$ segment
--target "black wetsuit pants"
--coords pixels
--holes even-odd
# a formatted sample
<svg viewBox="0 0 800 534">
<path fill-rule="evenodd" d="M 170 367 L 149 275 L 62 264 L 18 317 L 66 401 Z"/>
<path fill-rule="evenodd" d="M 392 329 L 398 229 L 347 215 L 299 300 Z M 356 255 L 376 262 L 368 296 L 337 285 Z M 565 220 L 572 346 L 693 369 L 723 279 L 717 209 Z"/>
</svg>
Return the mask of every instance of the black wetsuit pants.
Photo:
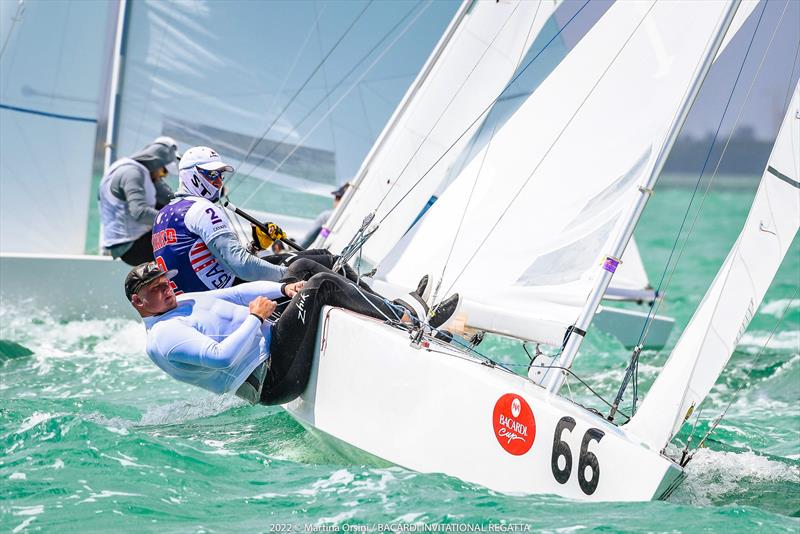
<svg viewBox="0 0 800 534">
<path fill-rule="evenodd" d="M 290 253 L 280 253 L 267 256 L 262 259 L 274 265 L 288 266 L 287 274 L 280 280 L 284 282 L 294 282 L 308 279 L 315 274 L 323 272 L 333 273 L 332 269 L 338 257 L 332 254 L 327 249 L 312 249 Z M 348 279 L 354 282 L 358 282 L 358 274 L 346 263 L 340 273 Z M 371 294 L 373 291 L 365 282 L 359 282 L 360 287 Z M 248 281 L 236 277 L 232 285 L 237 285 Z"/>
<path fill-rule="evenodd" d="M 129 265 L 136 266 L 142 263 L 147 262 L 154 261 L 152 242 L 152 235 L 150 230 L 134 241 L 130 249 L 120 256 L 120 259 Z"/>
<path fill-rule="evenodd" d="M 309 259 L 329 269 L 333 269 L 335 263 L 339 256 L 333 254 L 326 249 L 307 249 L 309 250 L 300 251 L 293 253 L 280 253 L 265 257 L 264 260 L 276 265 L 290 266 L 300 259 Z M 352 281 L 358 281 L 358 274 L 349 265 L 345 263 L 340 274 L 342 274 Z"/>
<path fill-rule="evenodd" d="M 402 310 L 386 303 L 383 298 L 365 291 L 343 277 L 331 272 L 322 272 L 311 277 L 303 290 L 294 297 L 272 329 L 269 370 L 265 379 L 260 400 L 262 404 L 279 404 L 289 402 L 301 394 L 307 386 L 312 364 L 317 335 L 322 321 L 320 315 L 323 306 L 327 305 L 344 308 L 371 317 L 384 320 L 389 319 L 395 320 L 400 318 Z M 325 268 L 312 261 L 304 260 L 319 267 L 305 267 L 312 269 Z M 298 260 L 295 265 L 304 263 Z"/>
</svg>

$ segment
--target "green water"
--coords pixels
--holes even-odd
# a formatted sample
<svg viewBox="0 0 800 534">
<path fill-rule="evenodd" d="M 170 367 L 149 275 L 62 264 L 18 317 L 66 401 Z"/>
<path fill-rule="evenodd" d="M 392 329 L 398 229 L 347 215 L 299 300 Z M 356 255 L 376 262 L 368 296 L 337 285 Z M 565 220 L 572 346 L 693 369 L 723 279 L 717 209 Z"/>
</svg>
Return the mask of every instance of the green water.
<svg viewBox="0 0 800 534">
<path fill-rule="evenodd" d="M 734 398 L 733 406 L 711 441 L 688 466 L 689 477 L 667 502 L 623 504 L 581 504 L 550 496 L 507 496 L 442 475 L 427 475 L 345 459 L 312 436 L 277 407 L 248 407 L 233 399 L 216 397 L 173 381 L 151 364 L 143 352 L 144 330 L 138 322 L 116 319 L 57 322 L 51 315 L 19 309 L 12 301 L 0 305 L 0 447 L 0 532 L 270 532 L 272 525 L 289 524 L 304 532 L 306 525 L 338 525 L 342 531 L 383 522 L 474 525 L 527 524 L 537 531 L 566 532 L 593 530 L 608 532 L 798 532 L 800 528 L 800 303 L 795 293 L 800 277 L 800 245 L 797 240 L 729 365 L 704 407 L 698 433 Z M 744 221 L 753 191 L 737 190 L 711 194 L 673 280 L 663 312 L 676 317 L 679 329 L 685 325 Z M 687 189 L 664 189 L 654 197 L 636 234 L 650 278 L 657 281 L 690 194 Z M 575 369 L 603 395 L 612 396 L 621 378 L 628 353 L 610 337 L 591 331 Z M 518 344 L 491 338 L 480 347 L 497 359 L 515 365 L 527 360 Z M 644 353 L 640 379 L 645 388 L 651 383 L 668 351 Z M 575 399 L 600 408 L 600 404 L 573 384 Z M 769 333 L 786 308 L 784 320 L 768 343 Z M 680 446 L 689 434 L 684 431 L 675 441 Z"/>
</svg>

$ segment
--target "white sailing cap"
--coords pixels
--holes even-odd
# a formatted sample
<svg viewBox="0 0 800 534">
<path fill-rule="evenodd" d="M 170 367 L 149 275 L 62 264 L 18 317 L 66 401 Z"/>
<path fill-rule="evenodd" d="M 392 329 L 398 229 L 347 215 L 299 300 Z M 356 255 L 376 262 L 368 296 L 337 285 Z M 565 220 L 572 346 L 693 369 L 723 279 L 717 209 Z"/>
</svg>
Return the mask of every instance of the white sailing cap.
<svg viewBox="0 0 800 534">
<path fill-rule="evenodd" d="M 206 178 L 207 173 L 201 171 L 210 171 L 233 172 L 235 167 L 223 162 L 221 158 L 213 149 L 203 146 L 191 147 L 184 153 L 179 162 L 179 179 L 181 192 L 191 195 L 202 197 L 214 202 L 218 199 L 221 191 L 220 183 Z"/>
</svg>

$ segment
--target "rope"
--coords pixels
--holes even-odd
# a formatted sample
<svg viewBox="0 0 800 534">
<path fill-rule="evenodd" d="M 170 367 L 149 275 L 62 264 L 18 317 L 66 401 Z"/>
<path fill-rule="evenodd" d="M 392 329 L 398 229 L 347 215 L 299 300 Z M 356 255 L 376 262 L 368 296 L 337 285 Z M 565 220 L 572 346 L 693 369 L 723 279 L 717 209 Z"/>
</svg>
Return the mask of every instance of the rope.
<svg viewBox="0 0 800 534">
<path fill-rule="evenodd" d="M 484 150 L 484 153 L 477 173 L 460 218 L 459 223 L 456 229 L 455 235 L 451 242 L 449 250 L 441 271 L 441 274 L 434 292 L 432 296 L 432 303 L 436 305 L 438 293 L 457 241 L 461 232 L 465 218 L 478 182 L 480 178 L 485 161 L 490 149 L 496 130 L 496 124 L 492 130 L 490 137 Z"/>
<path fill-rule="evenodd" d="M 710 160 L 714 145 L 730 105 L 734 93 L 751 49 L 766 8 L 766 2 L 764 2 L 762 10 L 727 100 L 702 166 L 694 187 L 692 194 L 666 263 L 656 290 L 657 299 L 654 306 L 651 306 L 641 332 L 637 345 L 641 345 L 648 333 L 654 317 L 663 301 L 663 295 L 670 283 L 686 244 L 696 222 L 708 192 L 717 172 L 748 99 L 761 67 L 756 71 L 745 99 L 729 136 L 707 186 L 699 208 L 696 213 L 675 263 L 670 271 L 670 264 L 680 241 L 680 238 L 687 221 L 704 173 Z M 762 63 L 769 49 L 768 46 L 762 58 Z M 774 38 L 780 23 L 775 28 Z"/>
<path fill-rule="evenodd" d="M 375 212 L 379 209 L 411 164 L 432 133 L 462 90 L 476 69 L 480 64 L 490 49 L 509 21 L 516 12 L 520 4 L 518 3 L 505 20 L 497 32 L 483 52 L 478 58 L 467 75 L 456 90 L 436 120 L 426 133 L 399 173 L 392 182 L 390 187 L 383 196 L 374 210 Z M 476 124 L 474 120 L 472 124 Z"/>
</svg>

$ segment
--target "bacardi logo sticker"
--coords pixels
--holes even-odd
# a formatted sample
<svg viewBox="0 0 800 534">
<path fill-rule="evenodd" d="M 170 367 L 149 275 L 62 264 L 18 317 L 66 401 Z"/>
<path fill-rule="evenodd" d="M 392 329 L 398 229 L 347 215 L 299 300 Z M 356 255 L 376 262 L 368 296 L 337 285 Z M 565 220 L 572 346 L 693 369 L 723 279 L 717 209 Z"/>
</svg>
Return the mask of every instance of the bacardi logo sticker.
<svg viewBox="0 0 800 534">
<path fill-rule="evenodd" d="M 510 454 L 519 456 L 529 452 L 534 442 L 536 429 L 534 415 L 528 403 L 518 395 L 509 393 L 500 397 L 495 405 L 493 413 L 493 426 L 496 437 L 500 445 Z"/>
</svg>

